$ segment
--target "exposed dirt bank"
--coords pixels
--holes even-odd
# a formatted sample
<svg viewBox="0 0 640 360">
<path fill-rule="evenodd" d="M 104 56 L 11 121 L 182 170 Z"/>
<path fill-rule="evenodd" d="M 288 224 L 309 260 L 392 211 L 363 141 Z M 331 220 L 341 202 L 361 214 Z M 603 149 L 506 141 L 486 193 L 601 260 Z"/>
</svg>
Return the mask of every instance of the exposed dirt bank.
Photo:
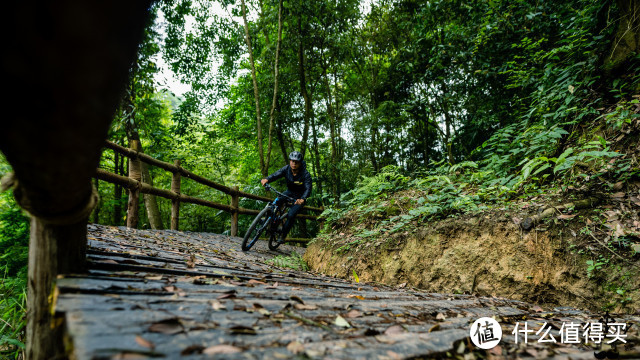
<svg viewBox="0 0 640 360">
<path fill-rule="evenodd" d="M 325 235 L 309 246 L 304 257 L 312 270 L 344 278 L 354 278 L 354 273 L 362 281 L 414 287 L 434 292 L 461 293 L 504 297 L 547 305 L 575 306 L 599 311 L 604 308 L 615 311 L 640 312 L 640 286 L 639 255 L 635 255 L 634 262 L 615 263 L 615 257 L 598 267 L 586 261 L 598 258 L 588 245 L 581 251 L 575 251 L 576 231 L 563 226 L 550 226 L 545 229 L 539 228 L 526 232 L 503 214 L 485 214 L 446 220 L 432 224 L 425 224 L 417 230 L 382 239 L 378 238 L 354 243 L 354 235 L 343 232 Z"/>
</svg>

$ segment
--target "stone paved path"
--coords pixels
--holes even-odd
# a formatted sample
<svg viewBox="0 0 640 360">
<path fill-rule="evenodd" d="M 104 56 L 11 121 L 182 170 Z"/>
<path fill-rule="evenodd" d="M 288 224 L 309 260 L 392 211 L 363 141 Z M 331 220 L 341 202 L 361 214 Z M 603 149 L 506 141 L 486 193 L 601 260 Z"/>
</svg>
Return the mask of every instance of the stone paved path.
<svg viewBox="0 0 640 360">
<path fill-rule="evenodd" d="M 90 274 L 70 275 L 58 279 L 56 312 L 63 312 L 75 359 L 213 359 L 425 359 L 429 358 L 488 359 L 544 358 L 565 359 L 595 359 L 594 352 L 601 357 L 606 349 L 594 349 L 592 344 L 560 344 L 560 331 L 565 323 L 584 324 L 598 320 L 598 315 L 568 308 L 544 310 L 534 305 L 512 300 L 465 295 L 435 294 L 374 284 L 359 284 L 307 272 L 275 267 L 269 260 L 296 251 L 300 254 L 304 249 L 285 246 L 277 252 L 268 251 L 266 242 L 260 242 L 248 253 L 240 251 L 241 239 L 213 234 L 166 231 L 146 231 L 94 225 L 89 225 L 89 249 Z M 495 317 L 502 326 L 503 338 L 499 345 L 490 350 L 477 349 L 470 341 L 469 330 L 472 323 L 480 317 Z M 616 357 L 640 359 L 639 316 L 615 317 L 631 326 L 624 338 L 628 343 L 616 347 Z M 546 323 L 559 344 L 537 342 L 538 336 L 531 332 L 526 346 L 521 336 L 518 345 L 511 333 L 516 323 L 521 329 L 525 322 L 536 331 Z"/>
</svg>

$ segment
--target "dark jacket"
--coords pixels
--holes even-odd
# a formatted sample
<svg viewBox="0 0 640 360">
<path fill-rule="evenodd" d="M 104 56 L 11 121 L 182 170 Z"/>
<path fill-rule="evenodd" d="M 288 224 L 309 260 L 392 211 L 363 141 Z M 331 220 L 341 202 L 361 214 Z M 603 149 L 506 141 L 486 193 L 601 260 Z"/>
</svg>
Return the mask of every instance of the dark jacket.
<svg viewBox="0 0 640 360">
<path fill-rule="evenodd" d="M 296 195 L 300 198 L 306 200 L 310 196 L 312 189 L 312 181 L 311 176 L 306 169 L 306 162 L 302 161 L 301 168 L 297 176 L 294 177 L 291 169 L 288 164 L 267 177 L 267 182 L 272 182 L 283 177 L 285 178 L 288 190 Z"/>
</svg>

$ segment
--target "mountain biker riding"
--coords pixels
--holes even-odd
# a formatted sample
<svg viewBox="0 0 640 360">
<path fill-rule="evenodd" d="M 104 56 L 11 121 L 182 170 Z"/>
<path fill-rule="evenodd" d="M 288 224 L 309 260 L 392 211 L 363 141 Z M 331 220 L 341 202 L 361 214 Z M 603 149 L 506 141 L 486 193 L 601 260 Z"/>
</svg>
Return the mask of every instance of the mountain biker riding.
<svg viewBox="0 0 640 360">
<path fill-rule="evenodd" d="M 311 176 L 306 169 L 306 164 L 301 153 L 297 151 L 294 151 L 289 154 L 289 165 L 286 165 L 267 177 L 260 180 L 263 186 L 268 183 L 279 179 L 283 177 L 286 179 L 287 189 L 284 194 L 297 200 L 291 207 L 287 215 L 287 219 L 284 225 L 281 237 L 278 242 L 283 243 L 294 222 L 296 214 L 300 211 L 306 202 L 306 199 L 310 196 L 312 189 L 312 181 Z"/>
</svg>

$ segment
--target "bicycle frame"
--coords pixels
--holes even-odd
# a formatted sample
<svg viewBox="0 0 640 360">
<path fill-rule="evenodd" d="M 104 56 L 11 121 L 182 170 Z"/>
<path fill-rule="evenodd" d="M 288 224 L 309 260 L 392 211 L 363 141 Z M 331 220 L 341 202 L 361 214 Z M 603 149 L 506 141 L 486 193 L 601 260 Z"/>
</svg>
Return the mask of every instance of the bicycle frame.
<svg viewBox="0 0 640 360">
<path fill-rule="evenodd" d="M 286 209 L 296 200 L 276 190 L 267 184 L 266 183 L 265 188 L 268 191 L 273 191 L 280 196 L 277 196 L 270 204 L 272 211 L 272 213 L 269 219 L 265 225 L 270 224 L 271 228 L 266 230 L 270 233 L 277 232 L 277 228 L 279 224 L 283 219 L 286 214 Z"/>
</svg>

